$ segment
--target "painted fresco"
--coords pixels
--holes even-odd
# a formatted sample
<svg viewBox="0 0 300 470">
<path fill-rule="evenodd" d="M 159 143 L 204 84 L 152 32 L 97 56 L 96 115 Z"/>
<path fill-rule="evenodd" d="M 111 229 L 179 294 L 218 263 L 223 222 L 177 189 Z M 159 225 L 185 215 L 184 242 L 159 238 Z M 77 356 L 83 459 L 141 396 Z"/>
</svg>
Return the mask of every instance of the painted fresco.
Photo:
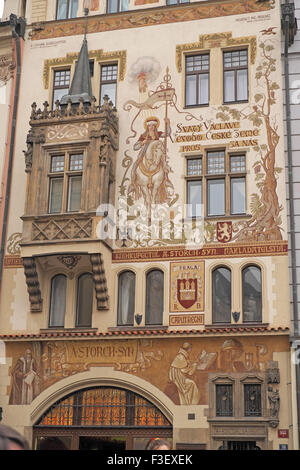
<svg viewBox="0 0 300 470">
<path fill-rule="evenodd" d="M 11 383 L 8 389 L 9 403 L 17 405 L 28 404 L 41 392 L 62 379 L 88 370 L 92 367 L 112 367 L 116 370 L 140 377 L 160 389 L 177 405 L 208 404 L 208 378 L 210 373 L 259 372 L 266 371 L 268 362 L 273 360 L 273 352 L 288 351 L 288 337 L 220 338 L 182 339 L 169 338 L 168 341 L 151 339 L 131 340 L 71 341 L 59 341 L 7 344 L 7 356 L 13 358 L 10 374 Z"/>
<path fill-rule="evenodd" d="M 136 86 L 135 96 L 124 104 L 123 108 L 128 114 L 129 132 L 124 142 L 125 148 L 122 161 L 123 173 L 119 188 L 120 207 L 130 213 L 130 219 L 134 220 L 137 213 L 145 212 L 138 230 L 132 234 L 128 229 L 126 243 L 116 245 L 123 248 L 148 247 L 160 245 L 185 244 L 187 240 L 184 231 L 180 236 L 177 223 L 179 219 L 178 207 L 186 202 L 184 196 L 177 193 L 178 183 L 178 155 L 195 155 L 195 150 L 201 154 L 217 144 L 229 151 L 247 150 L 247 160 L 250 174 L 247 178 L 247 218 L 217 221 L 203 220 L 202 238 L 196 243 L 240 243 L 282 241 L 284 231 L 282 217 L 283 205 L 279 203 L 278 188 L 283 169 L 278 162 L 280 156 L 279 119 L 276 109 L 278 104 L 280 87 L 275 80 L 276 70 L 274 28 L 262 29 L 259 36 L 232 38 L 232 33 L 222 33 L 200 36 L 199 43 L 177 46 L 177 70 L 182 72 L 181 56 L 184 51 L 198 51 L 208 45 L 219 48 L 230 45 L 249 46 L 249 76 L 255 84 L 253 99 L 238 106 L 212 106 L 200 110 L 202 114 L 197 115 L 198 109 L 187 112 L 180 107 L 179 93 L 173 85 L 169 66 L 164 73 L 163 66 L 153 57 L 139 57 L 129 70 L 127 79 Z M 153 234 L 153 227 L 158 215 L 162 221 L 159 229 Z M 160 204 L 160 209 L 154 214 L 153 204 Z M 195 220 L 191 226 L 195 230 Z"/>
</svg>

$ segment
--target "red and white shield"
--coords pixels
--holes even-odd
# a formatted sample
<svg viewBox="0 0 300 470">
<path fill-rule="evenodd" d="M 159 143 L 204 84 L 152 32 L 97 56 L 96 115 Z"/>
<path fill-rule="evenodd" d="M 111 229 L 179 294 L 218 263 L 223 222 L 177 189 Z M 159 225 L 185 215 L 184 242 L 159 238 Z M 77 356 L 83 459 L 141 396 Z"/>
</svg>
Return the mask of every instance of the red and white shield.
<svg viewBox="0 0 300 470">
<path fill-rule="evenodd" d="M 177 297 L 180 304 L 186 309 L 190 308 L 196 301 L 197 299 L 197 279 L 177 279 Z"/>
</svg>

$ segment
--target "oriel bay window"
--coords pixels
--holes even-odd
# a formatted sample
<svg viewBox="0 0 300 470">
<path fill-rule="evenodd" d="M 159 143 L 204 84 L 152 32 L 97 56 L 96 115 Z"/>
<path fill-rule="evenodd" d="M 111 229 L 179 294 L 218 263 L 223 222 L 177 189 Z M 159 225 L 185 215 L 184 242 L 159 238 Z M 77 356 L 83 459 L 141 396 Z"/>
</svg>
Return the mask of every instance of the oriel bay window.
<svg viewBox="0 0 300 470">
<path fill-rule="evenodd" d="M 80 210 L 81 202 L 82 178 L 83 164 L 83 153 L 67 153 L 51 156 L 49 178 L 49 213 L 73 212 L 77 212 Z"/>
<path fill-rule="evenodd" d="M 247 48 L 242 50 L 232 51 L 223 51 L 223 65 L 224 81 L 223 85 L 224 89 L 224 103 L 240 102 L 248 100 L 248 52 Z"/>
<path fill-rule="evenodd" d="M 206 151 L 206 157 L 198 156 L 187 158 L 187 170 L 186 174 L 187 192 L 188 216 L 193 217 L 202 215 L 201 204 L 204 206 L 204 215 L 212 217 L 238 215 L 244 215 L 246 212 L 246 159 L 245 154 L 238 154 L 230 155 L 224 150 Z"/>
<path fill-rule="evenodd" d="M 199 55 L 186 56 L 185 61 L 185 106 L 194 106 L 207 105 L 209 102 L 209 54 L 197 54 Z"/>
</svg>

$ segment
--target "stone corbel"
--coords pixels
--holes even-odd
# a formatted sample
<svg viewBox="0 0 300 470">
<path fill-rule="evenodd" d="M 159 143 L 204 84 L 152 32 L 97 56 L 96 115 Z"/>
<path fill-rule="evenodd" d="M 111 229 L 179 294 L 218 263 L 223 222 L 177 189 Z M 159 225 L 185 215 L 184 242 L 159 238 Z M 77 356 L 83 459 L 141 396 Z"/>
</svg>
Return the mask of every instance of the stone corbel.
<svg viewBox="0 0 300 470">
<path fill-rule="evenodd" d="M 91 254 L 90 259 L 92 267 L 93 277 L 96 295 L 97 305 L 98 310 L 108 310 L 108 298 L 107 285 L 105 273 L 101 254 Z"/>
<path fill-rule="evenodd" d="M 42 312 L 42 307 L 43 301 L 41 295 L 40 287 L 36 265 L 35 259 L 32 256 L 27 258 L 23 258 L 23 262 L 24 270 L 29 298 L 31 308 L 31 312 L 35 313 L 36 312 Z"/>
</svg>

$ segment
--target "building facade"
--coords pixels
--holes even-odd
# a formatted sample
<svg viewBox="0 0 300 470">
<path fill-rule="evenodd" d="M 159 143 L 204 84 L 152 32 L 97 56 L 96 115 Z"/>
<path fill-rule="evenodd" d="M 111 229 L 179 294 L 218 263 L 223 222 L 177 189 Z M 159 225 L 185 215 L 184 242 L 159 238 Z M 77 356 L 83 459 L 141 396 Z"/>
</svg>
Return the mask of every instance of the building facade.
<svg viewBox="0 0 300 470">
<path fill-rule="evenodd" d="M 2 353 L 0 400 L 4 421 L 20 429 L 37 449 L 51 444 L 51 440 L 72 449 L 140 449 L 153 434 L 171 439 L 173 449 L 279 449 L 281 444 L 294 447 L 291 378 L 287 207 L 285 175 L 281 48 L 281 11 L 279 1 L 204 1 L 196 2 L 131 0 L 115 2 L 34 0 L 24 3 L 6 1 L 4 19 L 13 11 L 26 17 L 17 123 L 1 285 L 0 324 Z"/>
</svg>

